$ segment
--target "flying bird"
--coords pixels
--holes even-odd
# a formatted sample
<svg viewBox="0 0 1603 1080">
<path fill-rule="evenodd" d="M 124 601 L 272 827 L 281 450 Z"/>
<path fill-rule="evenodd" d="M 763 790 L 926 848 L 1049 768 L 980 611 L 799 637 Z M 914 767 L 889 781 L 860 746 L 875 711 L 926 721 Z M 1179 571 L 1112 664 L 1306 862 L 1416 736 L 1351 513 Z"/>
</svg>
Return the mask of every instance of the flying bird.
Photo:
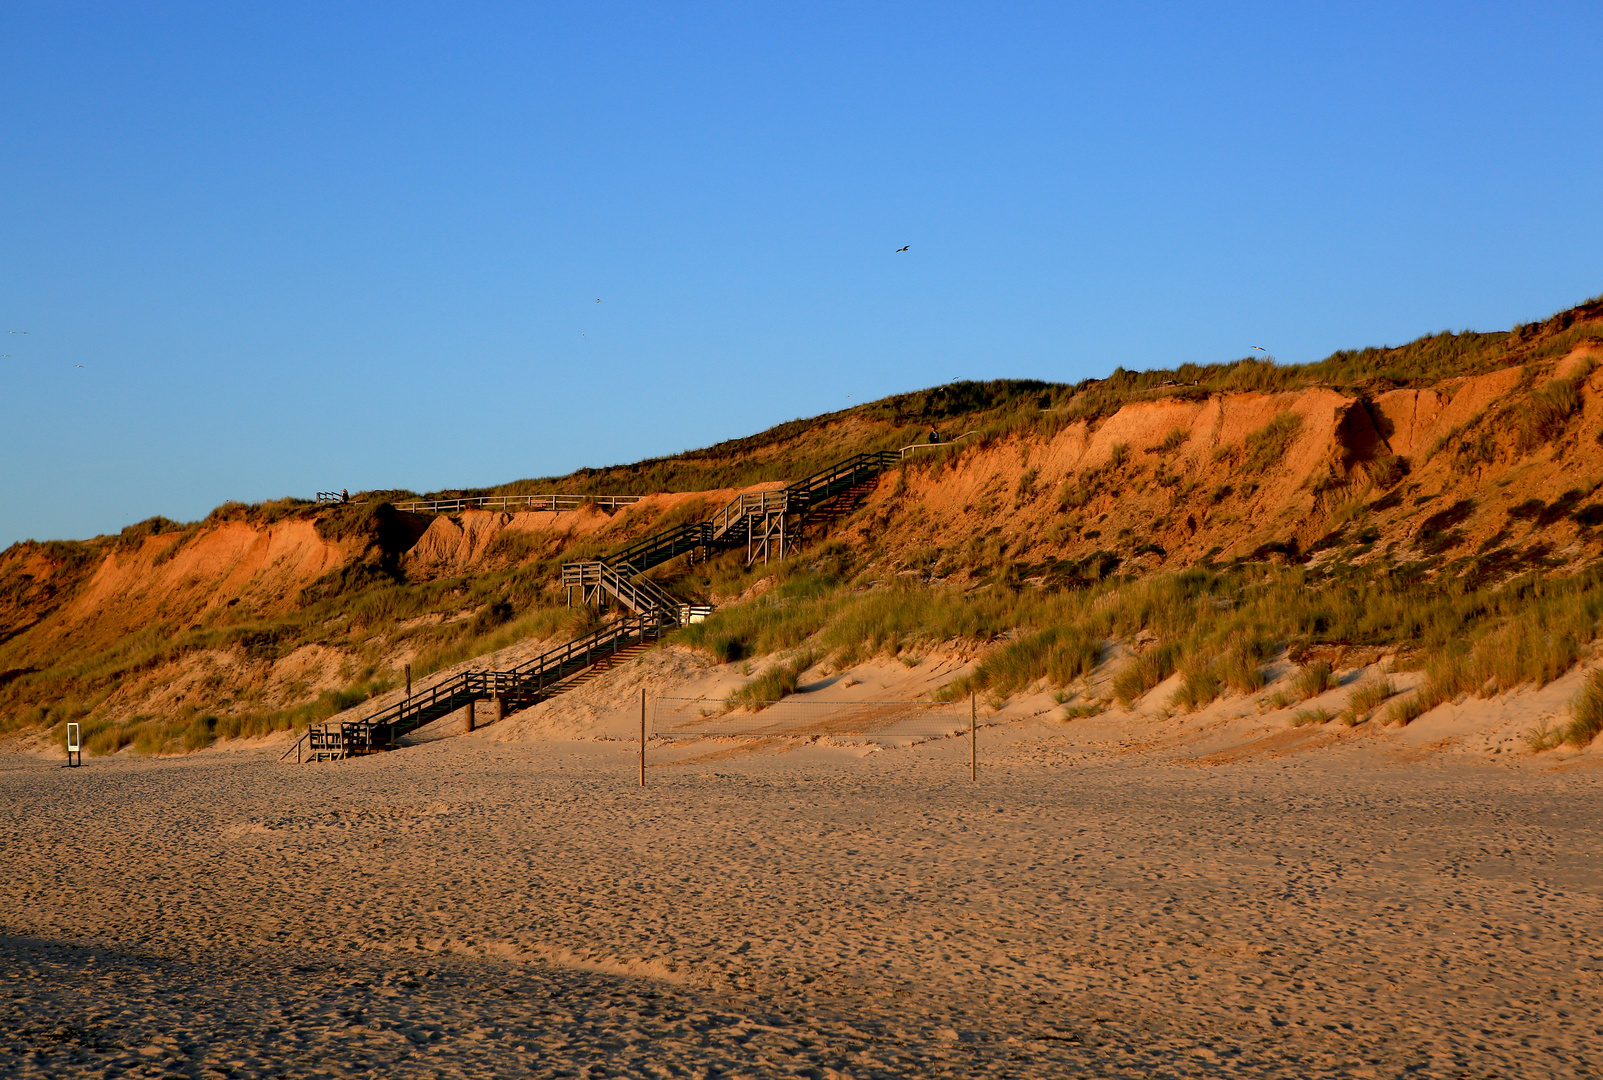
<svg viewBox="0 0 1603 1080">
<path fill-rule="evenodd" d="M 1252 349 L 1268 354 L 1268 350 L 1262 348 L 1257 346 L 1252 346 Z"/>
<path fill-rule="evenodd" d="M 77 368 L 82 369 L 84 366 L 80 364 L 75 364 L 74 367 Z"/>
<path fill-rule="evenodd" d="M 908 251 L 911 245 L 905 246 L 897 250 L 898 253 Z"/>
<path fill-rule="evenodd" d="M 601 301 L 598 297 L 595 301 L 596 303 L 600 303 Z"/>
<path fill-rule="evenodd" d="M 18 331 L 12 330 L 7 333 L 14 334 L 27 334 L 30 332 L 22 331 Z"/>
</svg>

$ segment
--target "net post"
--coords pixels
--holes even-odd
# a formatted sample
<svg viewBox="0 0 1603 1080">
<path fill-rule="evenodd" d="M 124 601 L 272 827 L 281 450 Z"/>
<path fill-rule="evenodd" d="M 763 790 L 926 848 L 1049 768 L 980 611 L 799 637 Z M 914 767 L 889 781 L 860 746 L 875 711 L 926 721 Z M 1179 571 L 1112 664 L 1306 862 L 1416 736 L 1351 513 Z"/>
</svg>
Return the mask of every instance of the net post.
<svg viewBox="0 0 1603 1080">
<path fill-rule="evenodd" d="M 643 789 L 646 785 L 646 691 L 643 687 L 641 693 L 640 716 L 639 767 L 639 784 Z"/>
<path fill-rule="evenodd" d="M 977 780 L 977 725 L 976 721 L 977 711 L 975 693 L 971 690 L 971 782 Z"/>
</svg>

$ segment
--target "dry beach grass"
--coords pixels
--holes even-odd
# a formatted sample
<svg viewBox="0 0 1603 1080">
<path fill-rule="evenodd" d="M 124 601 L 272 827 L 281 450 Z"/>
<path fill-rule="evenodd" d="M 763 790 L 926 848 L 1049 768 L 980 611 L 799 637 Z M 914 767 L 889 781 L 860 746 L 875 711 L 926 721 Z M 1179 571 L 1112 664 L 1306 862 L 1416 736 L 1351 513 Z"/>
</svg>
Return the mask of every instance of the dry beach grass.
<svg viewBox="0 0 1603 1080">
<path fill-rule="evenodd" d="M 269 748 L 166 759 L 99 759 L 80 771 L 19 754 L 0 759 L 4 1008 L 0 1068 L 7 1076 L 549 1076 L 1585 1076 L 1601 1066 L 1599 817 L 1603 795 L 1595 769 L 1541 769 L 1548 758 L 1419 757 L 1381 739 L 1353 736 L 1315 755 L 1292 752 L 1301 730 L 1248 754 L 1199 757 L 1195 748 L 1098 741 L 1091 726 L 1025 724 L 989 731 L 980 782 L 970 782 L 960 741 L 878 752 L 819 744 L 760 754 L 736 750 L 711 764 L 663 757 L 641 791 L 627 743 L 441 737 L 390 755 L 320 766 L 277 766 Z"/>
</svg>

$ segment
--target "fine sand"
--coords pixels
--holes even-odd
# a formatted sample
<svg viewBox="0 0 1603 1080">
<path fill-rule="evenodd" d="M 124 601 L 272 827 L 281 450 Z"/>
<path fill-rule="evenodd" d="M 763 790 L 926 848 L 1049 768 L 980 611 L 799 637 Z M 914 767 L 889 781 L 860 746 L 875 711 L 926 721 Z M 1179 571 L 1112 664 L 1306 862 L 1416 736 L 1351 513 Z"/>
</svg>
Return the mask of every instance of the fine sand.
<svg viewBox="0 0 1603 1080">
<path fill-rule="evenodd" d="M 388 755 L 324 765 L 277 765 L 274 747 L 162 760 L 96 759 L 77 771 L 22 754 L 1 757 L 0 1076 L 74 1076 L 1324 1076 L 1589 1077 L 1603 1070 L 1602 772 L 1496 765 L 1494 755 L 1410 755 L 1381 739 L 1355 739 L 1313 753 L 1215 758 L 1072 741 L 1071 729 L 1021 724 L 982 732 L 980 780 L 970 783 L 966 739 L 894 749 L 826 745 L 664 754 L 641 791 L 632 747 L 623 742 L 440 736 Z"/>
</svg>

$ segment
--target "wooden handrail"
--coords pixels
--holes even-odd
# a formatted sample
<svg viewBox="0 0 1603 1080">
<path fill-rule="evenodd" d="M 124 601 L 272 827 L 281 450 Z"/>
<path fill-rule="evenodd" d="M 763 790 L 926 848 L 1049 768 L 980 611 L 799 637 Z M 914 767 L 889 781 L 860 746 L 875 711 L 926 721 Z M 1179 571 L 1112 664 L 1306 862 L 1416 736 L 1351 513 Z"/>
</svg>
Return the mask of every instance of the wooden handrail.
<svg viewBox="0 0 1603 1080">
<path fill-rule="evenodd" d="M 278 761 L 281 762 L 285 760 L 291 751 L 296 751 L 302 743 L 306 741 L 311 731 L 310 727 L 308 730 L 302 733 L 279 758 Z"/>
<path fill-rule="evenodd" d="M 720 509 L 706 522 L 679 526 L 645 538 L 598 560 L 617 567 L 628 566 L 639 572 L 695 547 L 731 546 L 742 542 L 740 528 L 750 529 L 755 518 L 797 510 L 805 514 L 817 503 L 828 499 L 899 462 L 904 454 L 898 451 L 879 451 L 856 454 L 780 489 L 743 493 Z"/>
<path fill-rule="evenodd" d="M 474 700 L 495 696 L 540 700 L 551 688 L 606 656 L 613 656 L 633 643 L 653 640 L 679 623 L 677 612 L 656 610 L 622 621 L 565 644 L 508 670 L 469 670 L 431 686 L 366 717 L 309 728 L 278 760 L 282 761 L 304 742 L 315 752 L 336 751 L 346 755 L 352 746 L 374 746 L 378 737 L 389 742 Z"/>
<path fill-rule="evenodd" d="M 394 504 L 396 509 L 409 512 L 439 513 L 472 509 L 486 509 L 544 511 L 561 511 L 578 509 L 587 504 L 595 505 L 602 509 L 612 511 L 637 503 L 647 496 L 641 495 L 576 495 L 550 494 L 546 495 L 471 496 L 442 500 L 411 500 Z"/>
<path fill-rule="evenodd" d="M 953 438 L 934 443 L 917 443 L 902 448 L 897 453 L 904 458 L 910 451 L 937 448 L 951 445 L 979 432 L 975 430 L 971 430 Z"/>
</svg>

